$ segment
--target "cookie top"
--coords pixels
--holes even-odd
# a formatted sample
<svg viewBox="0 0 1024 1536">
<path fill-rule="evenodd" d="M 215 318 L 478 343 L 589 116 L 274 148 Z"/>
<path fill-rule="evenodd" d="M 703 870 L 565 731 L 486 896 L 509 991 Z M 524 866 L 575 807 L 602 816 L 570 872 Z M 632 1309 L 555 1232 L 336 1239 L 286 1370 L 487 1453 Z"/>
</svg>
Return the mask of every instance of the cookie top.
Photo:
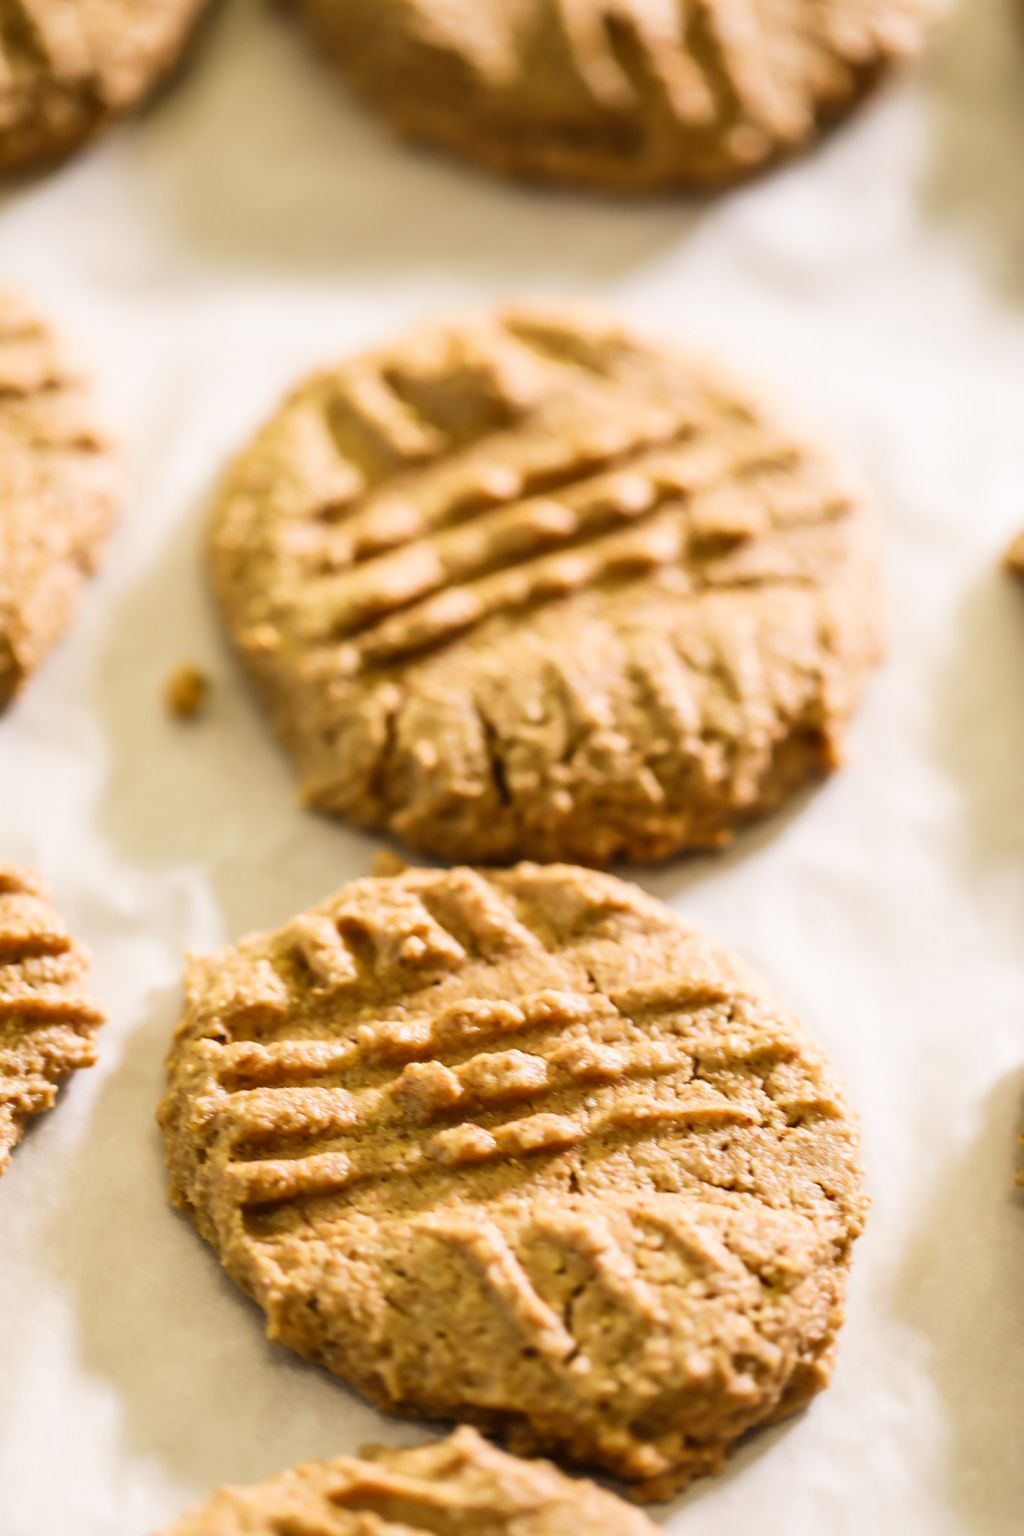
<svg viewBox="0 0 1024 1536">
<path fill-rule="evenodd" d="M 0 174 L 18 171 L 62 156 L 93 136 L 111 120 L 134 108 L 172 69 L 208 0 L 73 0 L 0 0 Z"/>
<path fill-rule="evenodd" d="M 366 1448 L 359 1458 L 344 1457 L 298 1467 L 261 1486 L 223 1489 L 205 1506 L 164 1532 L 162 1536 L 279 1536 L 284 1530 L 327 1536 L 410 1536 L 425 1531 L 437 1536 L 599 1536 L 656 1536 L 656 1529 L 646 1516 L 592 1483 L 568 1478 L 550 1463 L 517 1459 L 495 1448 L 466 1426 L 439 1443 L 406 1450 Z"/>
<path fill-rule="evenodd" d="M 161 1109 L 174 1201 L 191 1215 L 232 1276 L 267 1313 L 270 1336 L 342 1376 L 384 1408 L 478 1424 L 510 1439 L 513 1446 L 603 1468 L 658 1498 L 716 1466 L 742 1433 L 798 1408 L 828 1380 L 851 1248 L 865 1216 L 857 1134 L 827 1066 L 800 1026 L 735 959 L 631 885 L 578 867 L 525 865 L 487 874 L 466 868 L 363 879 L 282 930 L 190 964 L 186 1010 L 169 1057 L 169 1090 Z"/>
<path fill-rule="evenodd" d="M 268 696 L 279 731 L 298 761 L 307 800 L 367 827 L 387 828 L 420 850 L 454 861 L 647 859 L 724 842 L 739 823 L 770 808 L 837 763 L 841 733 L 880 649 L 881 604 L 874 521 L 828 456 L 777 421 L 774 413 L 706 364 L 637 338 L 605 314 L 521 307 L 420 330 L 392 348 L 363 356 L 300 386 L 239 459 L 224 485 L 211 538 L 215 583 L 238 648 Z"/>
<path fill-rule="evenodd" d="M 439 0 L 289 0 L 366 99 L 403 135 L 437 145 L 503 173 L 625 190 L 722 186 L 798 150 L 854 106 L 892 66 L 917 52 L 940 5 L 938 0 L 775 0 L 769 7 L 738 0 Z"/>
<path fill-rule="evenodd" d="M 53 1107 L 61 1081 L 77 1069 L 95 1064 L 94 1032 L 104 1017 L 86 996 L 88 953 L 73 941 L 51 905 L 45 887 L 36 876 L 0 862 L 0 1176 L 5 1172 L 28 1119 Z"/>
<path fill-rule="evenodd" d="M 95 565 L 100 545 L 119 509 L 121 484 L 118 454 L 99 419 L 90 384 L 46 322 L 21 297 L 0 289 L 0 709 L 6 705 L 63 632 L 72 613 L 80 587 Z"/>
</svg>

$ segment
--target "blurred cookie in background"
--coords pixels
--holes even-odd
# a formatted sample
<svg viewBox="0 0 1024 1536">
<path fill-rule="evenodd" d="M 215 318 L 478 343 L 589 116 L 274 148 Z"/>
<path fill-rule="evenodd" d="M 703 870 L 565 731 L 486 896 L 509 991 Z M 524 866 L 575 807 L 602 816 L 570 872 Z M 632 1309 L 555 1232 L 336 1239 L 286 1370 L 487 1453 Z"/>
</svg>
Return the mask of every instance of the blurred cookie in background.
<svg viewBox="0 0 1024 1536">
<path fill-rule="evenodd" d="M 776 0 L 769 6 L 750 0 L 287 0 L 365 100 L 403 136 L 438 146 L 500 173 L 625 191 L 726 186 L 800 150 L 847 113 L 891 71 L 918 51 L 941 7 L 939 0 Z"/>
<path fill-rule="evenodd" d="M 0 0 L 0 175 L 25 170 L 65 156 L 146 99 L 176 66 L 210 0 Z"/>
<path fill-rule="evenodd" d="M 1024 577 L 1024 531 L 1013 540 L 1013 541 L 1005 553 L 1004 562 L 1006 569 L 1015 576 Z"/>
</svg>

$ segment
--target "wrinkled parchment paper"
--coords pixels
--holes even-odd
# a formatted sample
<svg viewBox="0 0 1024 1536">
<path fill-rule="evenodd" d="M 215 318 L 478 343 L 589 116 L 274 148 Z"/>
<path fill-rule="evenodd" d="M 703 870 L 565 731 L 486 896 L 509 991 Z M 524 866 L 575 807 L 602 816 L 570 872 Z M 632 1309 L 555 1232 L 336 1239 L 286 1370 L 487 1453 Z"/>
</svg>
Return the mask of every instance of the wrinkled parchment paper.
<svg viewBox="0 0 1024 1536">
<path fill-rule="evenodd" d="M 657 1516 L 685 1536 L 1007 1536 L 1024 1531 L 1024 1201 L 1011 1191 L 1024 1086 L 1024 594 L 996 569 L 1001 547 L 1024 522 L 1024 34 L 1015 0 L 963 0 L 924 71 L 868 110 L 813 158 L 718 203 L 627 206 L 513 190 L 396 148 L 348 106 L 287 25 L 257 4 L 237 0 L 217 20 L 188 77 L 157 109 L 63 171 L 5 194 L 0 207 L 0 275 L 35 291 L 90 350 L 133 459 L 131 508 L 68 642 L 0 727 L 0 849 L 46 870 L 73 925 L 96 952 L 96 986 L 111 1014 L 99 1070 L 82 1076 L 21 1148 L 0 1188 L 0 1536 L 147 1536 L 224 1480 L 258 1480 L 293 1462 L 382 1438 L 416 1440 L 416 1426 L 385 1422 L 333 1380 L 265 1343 L 258 1314 L 231 1286 L 188 1225 L 168 1209 L 153 1113 L 178 1000 L 179 955 L 282 920 L 370 866 L 375 843 L 296 810 L 290 776 L 229 661 L 200 576 L 201 531 L 216 470 L 301 370 L 382 338 L 425 313 L 517 292 L 606 294 L 659 331 L 706 345 L 781 388 L 858 464 L 885 520 L 892 617 L 891 658 L 856 726 L 848 771 L 720 859 L 670 864 L 642 883 L 740 948 L 800 1007 L 839 1063 L 864 1119 L 875 1212 L 859 1253 L 836 1383 L 805 1415 L 751 1441 L 719 1476 Z M 216 679 L 209 717 L 190 729 L 168 721 L 160 697 L 167 674 L 191 661 Z"/>
</svg>

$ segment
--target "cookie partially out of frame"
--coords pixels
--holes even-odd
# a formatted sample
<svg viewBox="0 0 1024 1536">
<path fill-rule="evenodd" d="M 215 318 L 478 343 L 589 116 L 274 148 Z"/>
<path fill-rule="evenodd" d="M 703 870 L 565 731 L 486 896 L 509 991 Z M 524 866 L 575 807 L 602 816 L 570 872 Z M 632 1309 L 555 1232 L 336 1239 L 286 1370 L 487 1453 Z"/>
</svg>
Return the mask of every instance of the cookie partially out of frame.
<svg viewBox="0 0 1024 1536">
<path fill-rule="evenodd" d="M 742 1434 L 797 1410 L 829 1381 L 850 1262 L 865 1210 L 857 1132 L 826 1062 L 798 1023 L 735 959 L 636 888 L 590 870 L 525 864 L 507 872 L 419 871 L 360 880 L 284 928 L 191 964 L 161 1112 L 174 1201 L 189 1214 L 233 1278 L 267 1314 L 269 1336 L 341 1376 L 386 1410 L 477 1424 L 523 1450 L 601 1468 L 657 1498 L 718 1467 Z"/>
<path fill-rule="evenodd" d="M 51 904 L 44 884 L 34 875 L 0 862 L 0 1176 L 4 1173 L 29 1121 L 54 1106 L 59 1086 L 72 1072 L 95 1063 L 94 1033 L 104 1017 L 87 995 L 88 955 L 72 938 Z"/>
<path fill-rule="evenodd" d="M 209 0 L 0 0 L 0 175 L 24 170 L 66 155 L 140 103 L 161 82 L 177 62 Z"/>
<path fill-rule="evenodd" d="M 234 465 L 222 491 L 212 535 L 214 581 L 231 633 L 299 767 L 305 800 L 365 827 L 387 829 L 418 849 L 454 861 L 651 859 L 726 842 L 740 824 L 773 808 L 838 764 L 845 727 L 881 650 L 881 601 L 874 520 L 829 456 L 729 378 L 689 356 L 637 338 L 605 314 L 521 307 L 419 330 L 396 344 L 312 377 L 295 391 Z"/>
<path fill-rule="evenodd" d="M 823 129 L 845 115 L 897 65 L 917 52 L 940 6 L 935 0 L 741 0 L 386 0 L 288 0 L 358 91 L 396 130 L 502 173 L 632 191 L 672 187 L 718 187 L 738 180 L 804 147 Z"/>
<path fill-rule="evenodd" d="M 283 1536 L 284 1532 L 313 1536 L 460 1536 L 656 1536 L 656 1529 L 646 1516 L 590 1482 L 568 1478 L 550 1463 L 520 1460 L 497 1449 L 465 1426 L 440 1443 L 402 1450 L 367 1448 L 358 1456 L 305 1464 L 257 1487 L 222 1489 L 204 1506 L 163 1532 L 161 1536 Z"/>
<path fill-rule="evenodd" d="M 1003 556 L 1006 569 L 1014 575 L 1020 577 L 1024 577 L 1024 531 L 1013 540 Z"/>
<path fill-rule="evenodd" d="M 120 509 L 121 481 L 118 455 L 101 421 L 89 381 L 45 320 L 21 297 L 0 288 L 0 711 L 7 705 L 66 629 L 85 579 L 93 572 L 103 540 Z"/>
</svg>

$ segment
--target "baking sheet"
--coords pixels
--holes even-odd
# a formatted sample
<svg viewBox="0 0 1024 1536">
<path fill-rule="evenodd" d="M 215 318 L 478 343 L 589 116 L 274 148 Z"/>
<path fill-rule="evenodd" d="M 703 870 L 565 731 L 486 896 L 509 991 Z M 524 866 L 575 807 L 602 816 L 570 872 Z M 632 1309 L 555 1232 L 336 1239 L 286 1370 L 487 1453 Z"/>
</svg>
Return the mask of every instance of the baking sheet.
<svg viewBox="0 0 1024 1536">
<path fill-rule="evenodd" d="M 892 656 L 857 724 L 848 771 L 721 859 L 669 864 L 641 882 L 746 952 L 802 1010 L 838 1061 L 864 1119 L 875 1211 L 858 1256 L 836 1383 L 800 1418 L 750 1441 L 720 1478 L 700 1484 L 657 1518 L 686 1536 L 866 1536 L 1016 1536 L 1024 1526 L 1024 1203 L 1012 1190 L 1024 1071 L 1024 597 L 995 568 L 1000 548 L 1024 521 L 1024 39 L 1014 0 L 963 0 L 923 73 L 887 95 L 810 160 L 717 203 L 625 206 L 511 189 L 395 148 L 344 102 L 284 22 L 239 0 L 219 17 L 186 80 L 159 108 L 62 172 L 6 194 L 0 206 L 0 272 L 46 300 L 90 350 L 133 457 L 131 508 L 69 640 L 0 729 L 0 846 L 5 857 L 42 866 L 96 957 L 96 985 L 111 1014 L 99 1070 L 81 1077 L 24 1145 L 0 1188 L 0 1536 L 146 1536 L 224 1480 L 257 1480 L 293 1462 L 379 1439 L 416 1440 L 417 1427 L 383 1421 L 333 1380 L 265 1343 L 259 1319 L 166 1199 L 153 1113 L 178 1002 L 179 954 L 279 922 L 371 865 L 375 843 L 297 811 L 290 777 L 228 660 L 200 578 L 200 534 L 216 469 L 302 369 L 394 333 L 418 316 L 513 292 L 603 293 L 660 331 L 704 343 L 784 389 L 858 464 L 884 517 L 892 611 Z M 165 719 L 160 693 L 169 672 L 194 661 L 216 678 L 210 717 L 188 730 Z"/>
</svg>

